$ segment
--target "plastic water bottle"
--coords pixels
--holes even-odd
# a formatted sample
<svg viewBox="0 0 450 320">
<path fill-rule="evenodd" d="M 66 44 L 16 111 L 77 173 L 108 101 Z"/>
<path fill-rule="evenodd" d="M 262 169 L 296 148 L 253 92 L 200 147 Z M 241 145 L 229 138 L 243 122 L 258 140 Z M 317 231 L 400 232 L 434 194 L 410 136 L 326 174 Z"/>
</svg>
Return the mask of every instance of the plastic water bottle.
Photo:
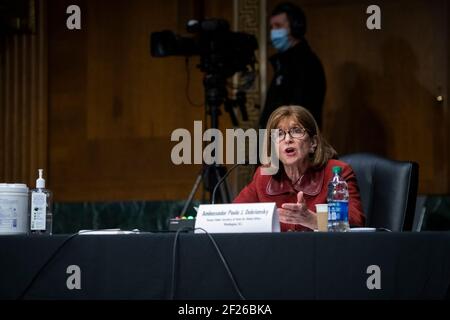
<svg viewBox="0 0 450 320">
<path fill-rule="evenodd" d="M 333 177 L 328 186 L 328 194 L 327 198 L 328 206 L 328 230 L 334 232 L 344 232 L 349 230 L 348 213 L 348 203 L 349 197 L 348 186 L 345 180 L 343 180 L 341 176 L 342 168 L 338 166 L 332 168 Z"/>
</svg>

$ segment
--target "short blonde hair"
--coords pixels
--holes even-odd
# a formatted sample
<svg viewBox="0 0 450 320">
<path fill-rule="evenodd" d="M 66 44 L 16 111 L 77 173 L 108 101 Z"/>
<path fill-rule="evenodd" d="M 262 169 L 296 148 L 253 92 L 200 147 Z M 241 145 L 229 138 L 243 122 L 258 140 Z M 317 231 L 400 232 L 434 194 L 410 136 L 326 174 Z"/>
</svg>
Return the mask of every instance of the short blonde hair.
<svg viewBox="0 0 450 320">
<path fill-rule="evenodd" d="M 337 157 L 337 153 L 335 150 L 326 140 L 321 134 L 316 121 L 310 112 L 304 107 L 293 105 L 282 106 L 273 111 L 268 120 L 267 126 L 266 146 L 268 153 L 266 154 L 271 154 L 271 138 L 270 134 L 272 129 L 277 129 L 277 127 L 281 121 L 287 118 L 294 118 L 306 131 L 308 135 L 312 138 L 316 135 L 317 143 L 317 147 L 313 155 L 311 156 L 310 161 L 311 167 L 316 168 L 320 168 L 326 165 L 329 160 Z"/>
</svg>

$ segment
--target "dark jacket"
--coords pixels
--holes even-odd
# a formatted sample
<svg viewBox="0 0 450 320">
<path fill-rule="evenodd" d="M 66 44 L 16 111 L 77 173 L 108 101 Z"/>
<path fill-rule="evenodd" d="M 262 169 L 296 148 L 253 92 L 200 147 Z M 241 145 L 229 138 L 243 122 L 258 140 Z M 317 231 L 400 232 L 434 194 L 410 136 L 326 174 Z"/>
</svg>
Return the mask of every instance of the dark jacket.
<svg viewBox="0 0 450 320">
<path fill-rule="evenodd" d="M 267 93 L 265 106 L 261 114 L 260 121 L 260 128 L 265 128 L 270 114 L 277 108 L 283 105 L 299 105 L 308 109 L 312 114 L 321 128 L 322 109 L 326 88 L 326 81 L 324 71 L 321 63 L 319 59 L 309 46 L 306 40 L 301 40 L 298 44 L 284 52 L 275 54 L 269 59 L 274 69 L 274 76 Z"/>
</svg>

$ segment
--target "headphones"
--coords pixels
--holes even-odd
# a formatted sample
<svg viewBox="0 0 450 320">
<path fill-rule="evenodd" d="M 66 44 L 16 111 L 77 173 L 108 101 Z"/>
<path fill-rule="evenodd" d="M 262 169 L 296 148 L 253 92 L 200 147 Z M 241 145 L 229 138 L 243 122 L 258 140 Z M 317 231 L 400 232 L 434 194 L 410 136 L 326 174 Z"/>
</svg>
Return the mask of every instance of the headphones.
<svg viewBox="0 0 450 320">
<path fill-rule="evenodd" d="M 303 10 L 299 7 L 289 2 L 285 2 L 278 5 L 273 9 L 271 16 L 274 16 L 279 14 L 286 13 L 287 17 L 288 18 L 292 36 L 298 39 L 303 39 L 306 32 L 306 18 Z"/>
</svg>

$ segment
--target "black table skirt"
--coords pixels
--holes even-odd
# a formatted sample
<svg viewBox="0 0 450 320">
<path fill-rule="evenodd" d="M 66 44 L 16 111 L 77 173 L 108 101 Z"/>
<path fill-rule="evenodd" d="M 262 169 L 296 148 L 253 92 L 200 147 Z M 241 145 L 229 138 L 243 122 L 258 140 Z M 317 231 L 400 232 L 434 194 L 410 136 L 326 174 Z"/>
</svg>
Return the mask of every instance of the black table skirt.
<svg viewBox="0 0 450 320">
<path fill-rule="evenodd" d="M 249 234 L 217 234 L 213 235 L 227 262 L 243 295 L 250 300 L 281 299 L 286 300 L 301 299 L 447 299 L 450 282 L 450 232 L 400 233 L 309 233 Z M 173 246 L 175 235 L 171 233 L 128 235 L 78 235 L 67 241 L 25 294 L 24 299 L 169 299 L 171 295 Z M 178 241 L 175 289 L 175 299 L 239 299 L 236 291 L 213 245 L 205 234 L 185 234 L 180 234 Z M 70 235 L 49 236 L 0 236 L 0 299 L 17 299 L 44 264 Z M 367 283 L 370 276 L 366 270 L 373 264 L 380 268 L 380 289 L 368 289 Z M 66 282 L 72 274 L 66 272 L 71 265 L 79 266 L 81 289 L 69 289 Z"/>
</svg>

